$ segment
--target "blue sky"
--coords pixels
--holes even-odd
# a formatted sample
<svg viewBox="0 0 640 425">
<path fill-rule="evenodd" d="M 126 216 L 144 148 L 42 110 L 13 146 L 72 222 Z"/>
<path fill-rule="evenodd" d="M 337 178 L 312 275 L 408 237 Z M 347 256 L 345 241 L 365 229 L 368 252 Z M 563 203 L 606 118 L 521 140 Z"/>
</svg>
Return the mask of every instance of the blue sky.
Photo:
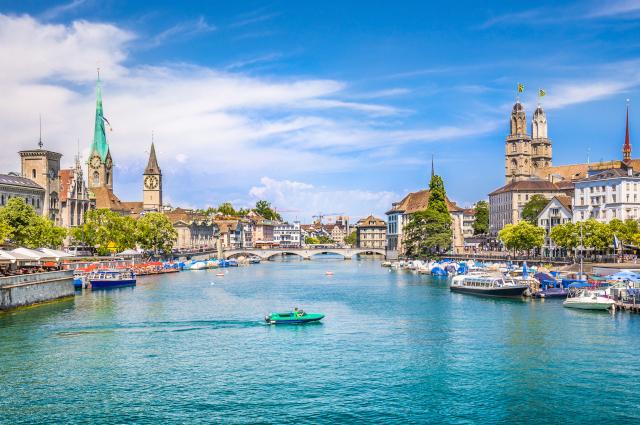
<svg viewBox="0 0 640 425">
<path fill-rule="evenodd" d="M 13 151 L 36 143 L 38 114 L 42 113 L 46 146 L 64 153 L 69 165 L 80 141 L 82 153 L 87 154 L 93 123 L 95 69 L 99 64 L 104 82 L 104 109 L 115 130 L 108 137 L 116 165 L 116 192 L 123 200 L 141 199 L 141 175 L 153 129 L 165 182 L 165 198 L 175 206 L 207 206 L 229 201 L 246 206 L 263 197 L 269 200 L 290 218 L 309 219 L 314 212 L 380 215 L 407 192 L 426 187 L 432 153 L 450 197 L 466 207 L 504 183 L 504 139 L 517 82 L 525 83 L 524 101 L 529 118 L 535 106 L 537 88 L 545 88 L 548 94 L 543 100 L 554 150 L 554 164 L 584 162 L 589 151 L 592 160 L 619 158 L 624 135 L 625 99 L 630 99 L 632 145 L 640 135 L 640 95 L 640 0 L 516 3 L 459 1 L 453 9 L 450 2 L 182 2 L 166 1 L 144 2 L 76 0 L 68 2 L 0 1 L 0 55 L 13 60 L 0 63 L 0 87 L 4 93 L 0 113 L 4 144 Z M 17 154 L 0 157 L 0 171 L 18 169 Z"/>
</svg>

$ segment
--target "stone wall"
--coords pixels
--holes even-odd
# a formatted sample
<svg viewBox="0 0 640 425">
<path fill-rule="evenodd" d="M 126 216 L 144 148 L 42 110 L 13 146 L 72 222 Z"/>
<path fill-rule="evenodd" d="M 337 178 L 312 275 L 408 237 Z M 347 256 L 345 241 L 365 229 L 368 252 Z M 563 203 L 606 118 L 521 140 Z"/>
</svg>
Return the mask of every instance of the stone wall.
<svg viewBox="0 0 640 425">
<path fill-rule="evenodd" d="M 58 271 L 54 272 L 50 272 L 0 278 L 0 310 L 6 310 L 11 308 L 33 304 L 71 296 L 75 295 L 75 290 L 73 284 L 73 271 Z"/>
</svg>

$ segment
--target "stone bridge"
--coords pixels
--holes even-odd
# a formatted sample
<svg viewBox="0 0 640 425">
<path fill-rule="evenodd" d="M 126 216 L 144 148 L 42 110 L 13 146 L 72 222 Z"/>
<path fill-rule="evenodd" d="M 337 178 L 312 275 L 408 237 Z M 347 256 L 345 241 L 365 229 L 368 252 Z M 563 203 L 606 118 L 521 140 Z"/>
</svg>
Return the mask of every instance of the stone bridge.
<svg viewBox="0 0 640 425">
<path fill-rule="evenodd" d="M 330 254 L 336 254 L 342 256 L 345 260 L 349 260 L 358 255 L 365 254 L 374 254 L 386 257 L 385 249 L 361 248 L 289 248 L 257 249 L 253 248 L 251 249 L 236 249 L 224 250 L 223 256 L 228 259 L 243 256 L 247 257 L 252 256 L 256 256 L 264 260 L 269 260 L 276 256 L 283 254 L 296 255 L 300 256 L 305 260 L 311 260 L 315 255 Z"/>
</svg>

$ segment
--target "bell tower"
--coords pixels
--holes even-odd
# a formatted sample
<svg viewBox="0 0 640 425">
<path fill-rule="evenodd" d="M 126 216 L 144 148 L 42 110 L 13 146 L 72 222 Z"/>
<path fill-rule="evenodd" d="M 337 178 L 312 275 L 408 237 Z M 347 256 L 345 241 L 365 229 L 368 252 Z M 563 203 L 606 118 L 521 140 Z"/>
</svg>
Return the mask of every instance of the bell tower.
<svg viewBox="0 0 640 425">
<path fill-rule="evenodd" d="M 532 128 L 532 166 L 534 170 L 552 165 L 552 148 L 551 141 L 548 137 L 548 131 L 546 115 L 541 105 L 538 105 L 534 113 L 531 126 Z"/>
<path fill-rule="evenodd" d="M 101 82 L 98 74 L 98 79 L 96 87 L 96 110 L 93 142 L 91 148 L 88 161 L 88 185 L 90 189 L 94 188 L 105 187 L 112 191 L 113 188 L 113 163 L 106 137 L 105 128 L 105 122 L 109 124 L 103 114 L 102 98 L 101 91 Z"/>
<path fill-rule="evenodd" d="M 532 174 L 531 153 L 532 155 L 532 142 L 531 138 L 527 133 L 526 113 L 523 106 L 518 99 L 513 107 L 510 120 L 510 132 L 505 141 L 505 172 L 506 184 L 515 181 L 526 180 L 530 178 Z"/>
<path fill-rule="evenodd" d="M 150 210 L 160 212 L 162 211 L 162 173 L 157 161 L 154 143 L 152 141 L 148 162 L 143 175 L 143 206 L 144 210 Z"/>
</svg>

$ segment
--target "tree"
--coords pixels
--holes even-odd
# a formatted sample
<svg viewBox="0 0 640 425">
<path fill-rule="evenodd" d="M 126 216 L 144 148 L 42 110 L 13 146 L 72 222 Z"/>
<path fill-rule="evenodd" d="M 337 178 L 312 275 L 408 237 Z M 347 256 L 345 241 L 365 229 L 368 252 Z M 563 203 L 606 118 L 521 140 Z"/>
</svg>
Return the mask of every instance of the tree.
<svg viewBox="0 0 640 425">
<path fill-rule="evenodd" d="M 317 238 L 320 244 L 332 244 L 336 242 L 329 236 L 323 235 L 321 235 Z"/>
<path fill-rule="evenodd" d="M 487 234 L 489 230 L 489 206 L 487 202 L 483 200 L 477 202 L 474 207 L 476 213 L 475 216 L 475 220 L 473 226 L 474 235 Z"/>
<path fill-rule="evenodd" d="M 527 203 L 523 207 L 522 214 L 522 218 L 530 223 L 530 224 L 537 225 L 537 218 L 540 213 L 549 202 L 547 198 L 542 195 L 536 194 L 531 197 Z"/>
<path fill-rule="evenodd" d="M 353 246 L 355 246 L 357 242 L 357 235 L 356 231 L 354 231 L 352 232 L 344 238 L 344 240 L 345 244 Z"/>
<path fill-rule="evenodd" d="M 613 241 L 613 236 L 608 225 L 600 222 L 592 218 L 577 224 L 579 228 L 578 230 L 580 234 L 580 226 L 582 229 L 582 238 L 584 247 L 596 250 L 601 250 L 610 246 Z"/>
<path fill-rule="evenodd" d="M 51 220 L 40 216 L 36 216 L 31 225 L 27 229 L 27 236 L 22 244 L 29 248 L 39 248 L 43 247 L 52 248 L 57 248 L 61 246 L 68 233 L 66 229 L 55 226 Z"/>
<path fill-rule="evenodd" d="M 155 212 L 148 212 L 137 221 L 137 240 L 141 247 L 146 250 L 151 250 L 157 253 L 162 252 L 166 253 L 171 252 L 174 244 L 177 239 L 178 235 L 172 224 L 164 214 Z"/>
<path fill-rule="evenodd" d="M 9 224 L 4 219 L 0 219 L 0 245 L 5 243 L 5 241 L 11 237 L 13 233 L 13 230 Z"/>
<path fill-rule="evenodd" d="M 233 206 L 230 202 L 224 202 L 217 208 L 217 212 L 224 215 L 225 216 L 237 216 L 237 213 Z"/>
<path fill-rule="evenodd" d="M 306 236 L 304 241 L 306 245 L 311 245 L 320 244 L 320 242 L 318 238 L 310 236 Z"/>
<path fill-rule="evenodd" d="M 26 203 L 24 199 L 19 197 L 12 197 L 4 207 L 0 209 L 0 220 L 7 224 L 12 230 L 12 241 L 18 245 L 25 245 L 30 236 L 30 228 L 35 222 L 39 216 L 37 214 L 35 209 Z"/>
<path fill-rule="evenodd" d="M 122 250 L 135 247 L 136 238 L 135 221 L 130 217 L 123 217 L 116 213 L 107 209 L 88 210 L 84 225 L 72 229 L 71 234 L 75 241 L 82 242 L 86 245 L 96 247 L 99 255 L 108 255 L 110 252 L 109 246 L 113 244 L 116 250 Z"/>
<path fill-rule="evenodd" d="M 256 213 L 268 220 L 274 220 L 281 221 L 282 219 L 280 215 L 273 209 L 272 209 L 271 205 L 268 201 L 264 200 L 260 200 L 256 202 L 254 210 Z"/>
<path fill-rule="evenodd" d="M 429 187 L 430 191 L 428 205 L 425 210 L 414 213 L 405 228 L 405 254 L 412 256 L 424 256 L 436 252 L 442 252 L 450 247 L 452 240 L 451 217 L 448 211 L 446 198 L 446 194 L 443 181 L 440 176 L 433 175 L 431 179 Z"/>
<path fill-rule="evenodd" d="M 3 242 L 10 236 L 12 240 L 15 244 L 31 248 L 48 247 L 56 248 L 61 245 L 67 233 L 65 229 L 55 226 L 49 219 L 39 216 L 34 208 L 26 203 L 24 199 L 19 197 L 14 197 L 7 202 L 6 206 L 0 209 L 0 223 L 4 223 L 0 228 L 0 236 Z"/>
<path fill-rule="evenodd" d="M 533 225 L 526 221 L 522 221 L 517 224 L 518 225 L 508 224 L 498 233 L 499 238 L 507 249 L 515 251 L 528 251 L 534 248 L 542 246 L 544 242 L 544 229 L 537 226 Z"/>
<path fill-rule="evenodd" d="M 578 226 L 570 221 L 566 223 L 557 225 L 552 228 L 549 236 L 556 246 L 563 248 L 567 250 L 571 250 L 575 251 L 579 243 L 579 233 Z"/>
</svg>

